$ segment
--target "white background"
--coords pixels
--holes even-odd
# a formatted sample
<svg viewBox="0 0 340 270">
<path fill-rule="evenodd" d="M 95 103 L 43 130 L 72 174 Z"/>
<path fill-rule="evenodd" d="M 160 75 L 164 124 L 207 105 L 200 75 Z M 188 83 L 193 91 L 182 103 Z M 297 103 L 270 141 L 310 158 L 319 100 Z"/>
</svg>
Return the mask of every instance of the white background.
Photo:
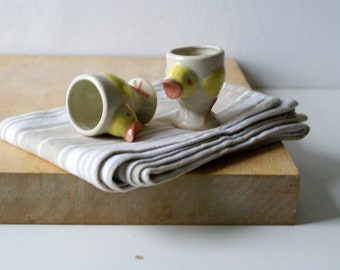
<svg viewBox="0 0 340 270">
<path fill-rule="evenodd" d="M 309 116 L 310 134 L 303 140 L 285 143 L 299 170 L 301 177 L 299 199 L 298 224 L 294 226 L 86 226 L 0 225 L 0 269 L 221 269 L 307 269 L 340 270 L 340 142 L 339 137 L 340 63 L 340 0 L 286 0 L 245 0 L 225 1 L 173 0 L 169 1 L 135 0 L 114 1 L 106 0 L 87 1 L 63 0 L 0 0 L 0 54 L 105 55 L 162 56 L 173 47 L 197 44 L 210 44 L 223 47 L 229 57 L 233 57 L 240 63 L 253 87 L 276 88 L 264 90 L 267 94 L 289 96 L 298 100 L 300 104 L 297 110 Z"/>
<path fill-rule="evenodd" d="M 205 0 L 123 0 L 0 0 L 0 54 L 53 54 L 155 56 L 163 56 L 168 49 L 181 46 L 210 44 L 224 48 L 228 57 L 233 57 L 239 62 L 252 86 L 258 88 L 298 87 L 303 88 L 336 88 L 340 86 L 340 1 L 336 0 Z"/>
</svg>

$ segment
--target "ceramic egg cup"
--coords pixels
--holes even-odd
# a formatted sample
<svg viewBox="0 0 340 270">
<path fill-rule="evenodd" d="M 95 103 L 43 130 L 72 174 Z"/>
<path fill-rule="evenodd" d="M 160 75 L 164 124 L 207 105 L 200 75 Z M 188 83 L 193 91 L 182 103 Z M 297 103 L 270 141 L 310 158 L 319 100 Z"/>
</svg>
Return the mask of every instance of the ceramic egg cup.
<svg viewBox="0 0 340 270">
<path fill-rule="evenodd" d="M 84 74 L 77 77 L 70 84 L 67 91 L 66 104 L 67 110 L 71 123 L 77 131 L 86 136 L 95 136 L 107 133 L 117 137 L 121 137 L 129 142 L 133 141 L 135 136 L 142 130 L 142 126 L 151 120 L 155 112 L 157 104 L 157 100 L 156 93 L 152 85 L 146 80 L 142 78 L 134 78 L 127 83 L 115 75 L 106 73 L 100 74 Z"/>
<path fill-rule="evenodd" d="M 214 114 L 211 110 L 216 100 L 225 79 L 224 56 L 224 52 L 221 48 L 209 46 L 193 46 L 174 49 L 170 51 L 166 54 L 166 67 L 167 65 L 166 77 L 162 82 L 164 90 L 168 98 L 177 100 L 179 104 L 179 108 L 173 120 L 173 125 L 179 128 L 194 130 L 204 130 L 220 125 Z"/>
</svg>

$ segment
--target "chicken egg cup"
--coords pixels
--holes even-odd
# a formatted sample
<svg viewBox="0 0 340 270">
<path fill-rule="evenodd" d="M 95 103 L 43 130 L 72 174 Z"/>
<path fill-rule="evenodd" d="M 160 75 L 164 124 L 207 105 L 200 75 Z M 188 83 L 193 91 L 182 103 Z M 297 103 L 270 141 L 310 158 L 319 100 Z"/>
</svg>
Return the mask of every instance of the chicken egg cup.
<svg viewBox="0 0 340 270">
<path fill-rule="evenodd" d="M 179 108 L 173 119 L 173 125 L 179 128 L 193 130 L 204 130 L 220 125 L 215 115 L 211 110 L 216 101 L 225 79 L 224 56 L 224 52 L 221 48 L 210 46 L 194 46 L 190 47 L 176 48 L 166 53 L 166 78 L 162 80 L 163 88 L 168 98 L 177 100 L 179 104 Z"/>
<path fill-rule="evenodd" d="M 121 137 L 128 142 L 132 142 L 137 134 L 142 130 L 142 126 L 150 121 L 153 117 L 156 110 L 157 102 L 156 92 L 151 83 L 142 78 L 134 78 L 127 83 L 120 78 L 112 74 L 105 73 L 99 74 L 83 74 L 76 77 L 70 84 L 67 91 L 66 100 L 66 106 L 68 115 L 71 123 L 77 131 L 86 136 L 95 136 L 107 133 L 117 137 Z"/>
</svg>

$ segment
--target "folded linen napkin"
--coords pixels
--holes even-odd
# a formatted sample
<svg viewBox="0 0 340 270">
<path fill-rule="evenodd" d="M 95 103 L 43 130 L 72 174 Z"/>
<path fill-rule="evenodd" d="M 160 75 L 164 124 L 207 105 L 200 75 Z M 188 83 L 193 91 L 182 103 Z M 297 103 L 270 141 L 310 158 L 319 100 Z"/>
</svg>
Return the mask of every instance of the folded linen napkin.
<svg viewBox="0 0 340 270">
<path fill-rule="evenodd" d="M 265 95 L 243 87 L 225 83 L 213 110 L 222 124 L 218 127 L 202 131 L 190 131 L 176 128 L 170 124 L 178 106 L 176 101 L 165 98 L 160 81 L 153 84 L 157 92 L 158 104 L 154 119 L 146 125 L 141 133 L 137 135 L 134 142 L 128 143 L 121 139 L 106 135 L 95 137 L 86 137 L 78 133 L 70 124 L 65 107 L 31 113 L 10 117 L 0 122 L 0 137 L 6 141 L 51 162 L 69 172 L 89 182 L 101 190 L 112 192 L 121 192 L 144 186 L 155 185 L 188 172 L 218 157 L 238 151 L 281 140 L 299 139 L 308 134 L 309 128 L 304 122 L 307 118 L 304 114 L 295 114 L 295 108 L 298 104 L 295 100 L 287 98 L 279 98 Z"/>
</svg>

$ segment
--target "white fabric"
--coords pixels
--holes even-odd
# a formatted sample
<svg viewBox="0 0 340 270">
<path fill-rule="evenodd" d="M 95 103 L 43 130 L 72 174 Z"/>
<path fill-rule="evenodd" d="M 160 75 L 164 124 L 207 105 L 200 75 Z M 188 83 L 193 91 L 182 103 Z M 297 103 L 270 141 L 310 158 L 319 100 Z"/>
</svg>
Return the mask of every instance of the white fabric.
<svg viewBox="0 0 340 270">
<path fill-rule="evenodd" d="M 178 106 L 177 102 L 165 97 L 160 82 L 155 82 L 154 86 L 158 96 L 158 105 L 154 119 L 144 127 L 143 131 L 137 135 L 134 142 L 129 143 L 117 138 L 107 135 L 96 137 L 86 137 L 79 134 L 70 124 L 64 107 L 15 116 L 3 120 L 0 124 L 0 137 L 4 140 L 49 161 L 84 180 L 105 191 L 127 191 L 138 187 L 154 185 L 186 173 L 214 159 L 227 154 L 280 140 L 299 139 L 305 136 L 309 131 L 309 127 L 302 122 L 307 119 L 305 115 L 295 113 L 296 101 L 288 98 L 282 99 L 266 95 L 241 87 L 225 83 L 213 110 L 222 124 L 218 127 L 203 131 L 190 131 L 176 128 L 171 125 L 172 118 Z"/>
</svg>

